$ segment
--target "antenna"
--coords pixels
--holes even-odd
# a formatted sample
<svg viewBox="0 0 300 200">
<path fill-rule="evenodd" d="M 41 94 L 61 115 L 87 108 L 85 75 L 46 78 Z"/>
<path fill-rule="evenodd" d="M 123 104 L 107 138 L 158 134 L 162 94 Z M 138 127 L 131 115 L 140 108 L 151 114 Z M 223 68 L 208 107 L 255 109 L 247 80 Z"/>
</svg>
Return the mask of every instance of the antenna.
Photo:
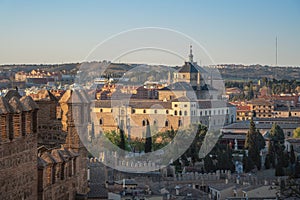
<svg viewBox="0 0 300 200">
<path fill-rule="evenodd" d="M 278 39 L 276 35 L 275 47 L 276 49 L 275 48 L 276 53 L 275 51 L 276 56 L 275 54 L 275 62 L 277 67 L 278 63 Z"/>
</svg>

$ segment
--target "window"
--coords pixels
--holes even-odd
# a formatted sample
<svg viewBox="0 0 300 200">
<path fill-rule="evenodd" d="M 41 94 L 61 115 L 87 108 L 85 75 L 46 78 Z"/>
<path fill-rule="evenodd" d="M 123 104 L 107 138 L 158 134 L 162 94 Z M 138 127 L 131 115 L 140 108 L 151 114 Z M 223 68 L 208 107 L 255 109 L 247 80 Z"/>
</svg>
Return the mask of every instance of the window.
<svg viewBox="0 0 300 200">
<path fill-rule="evenodd" d="M 154 113 L 157 114 L 157 110 L 155 108 Z"/>
<path fill-rule="evenodd" d="M 103 120 L 102 117 L 99 121 L 99 125 L 103 125 Z"/>
<path fill-rule="evenodd" d="M 173 106 L 178 107 L 178 105 L 176 104 Z"/>
<path fill-rule="evenodd" d="M 187 111 L 184 111 L 184 115 L 187 116 Z"/>
<path fill-rule="evenodd" d="M 182 122 L 179 118 L 178 123 L 178 127 L 182 126 Z"/>
<path fill-rule="evenodd" d="M 100 112 L 103 112 L 103 109 L 101 107 Z"/>
<path fill-rule="evenodd" d="M 169 123 L 167 119 L 165 122 L 165 127 L 168 127 L 169 125 Z"/>
<path fill-rule="evenodd" d="M 174 114 L 175 115 L 177 115 L 177 111 L 175 109 Z"/>
<path fill-rule="evenodd" d="M 157 121 L 155 119 L 153 122 L 153 125 L 157 125 Z"/>
<path fill-rule="evenodd" d="M 200 116 L 202 116 L 202 111 L 200 111 Z"/>
<path fill-rule="evenodd" d="M 169 110 L 166 110 L 166 114 L 169 114 Z"/>
<path fill-rule="evenodd" d="M 187 107 L 187 104 L 185 104 L 184 107 Z"/>
<path fill-rule="evenodd" d="M 179 115 L 181 116 L 182 115 L 182 111 L 179 111 Z"/>
<path fill-rule="evenodd" d="M 132 109 L 132 114 L 136 113 L 135 112 L 135 109 Z"/>
<path fill-rule="evenodd" d="M 113 109 L 111 109 L 111 114 L 113 111 Z"/>
<path fill-rule="evenodd" d="M 142 126 L 145 126 L 146 124 L 146 120 L 143 120 L 142 122 Z"/>
<path fill-rule="evenodd" d="M 144 108 L 143 113 L 146 113 L 146 110 Z"/>
</svg>

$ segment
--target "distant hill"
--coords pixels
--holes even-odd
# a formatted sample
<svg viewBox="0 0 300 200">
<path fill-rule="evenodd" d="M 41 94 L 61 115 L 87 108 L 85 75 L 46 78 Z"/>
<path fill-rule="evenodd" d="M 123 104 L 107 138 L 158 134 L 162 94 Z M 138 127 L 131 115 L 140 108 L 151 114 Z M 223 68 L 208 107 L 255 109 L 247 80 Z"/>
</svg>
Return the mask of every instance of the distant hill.
<svg viewBox="0 0 300 200">
<path fill-rule="evenodd" d="M 218 65 L 218 69 L 222 75 L 223 79 L 230 80 L 257 80 L 266 77 L 270 79 L 274 78 L 278 80 L 284 79 L 289 80 L 299 80 L 300 78 L 300 67 L 276 67 L 257 65 L 243 66 L 245 65 L 236 65 L 232 64 L 234 65 Z"/>
<path fill-rule="evenodd" d="M 100 72 L 103 75 L 111 77 L 119 77 L 123 76 L 126 72 L 134 70 L 140 68 L 140 66 L 146 66 L 150 67 L 150 65 L 129 64 L 123 63 L 111 63 L 103 61 L 104 62 L 94 62 L 76 63 L 58 64 L 28 65 L 30 64 L 22 65 L 1 65 L 0 70 L 9 70 L 17 72 L 18 71 L 23 71 L 28 72 L 34 69 L 43 69 L 47 71 L 63 71 L 66 73 L 70 73 L 75 74 L 79 70 L 88 72 L 92 74 L 96 74 Z M 216 66 L 222 76 L 223 79 L 228 80 L 257 80 L 266 77 L 270 79 L 274 78 L 278 80 L 282 79 L 291 80 L 300 80 L 300 67 L 277 67 L 258 65 L 250 65 L 250 66 L 231 64 L 222 64 Z M 156 73 L 160 68 L 162 73 L 166 73 L 166 72 L 169 67 L 161 65 L 162 66 L 155 66 Z M 167 73 L 162 76 L 162 74 L 157 77 L 153 78 L 166 78 Z"/>
</svg>

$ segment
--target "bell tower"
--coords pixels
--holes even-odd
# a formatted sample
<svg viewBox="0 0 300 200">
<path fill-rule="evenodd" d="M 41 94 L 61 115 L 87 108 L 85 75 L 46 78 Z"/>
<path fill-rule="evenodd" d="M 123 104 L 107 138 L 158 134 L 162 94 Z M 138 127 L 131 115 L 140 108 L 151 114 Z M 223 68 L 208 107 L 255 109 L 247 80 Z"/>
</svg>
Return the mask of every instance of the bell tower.
<svg viewBox="0 0 300 200">
<path fill-rule="evenodd" d="M 190 63 L 193 63 L 193 56 L 192 49 L 192 45 L 190 45 L 190 49 L 189 60 Z"/>
</svg>

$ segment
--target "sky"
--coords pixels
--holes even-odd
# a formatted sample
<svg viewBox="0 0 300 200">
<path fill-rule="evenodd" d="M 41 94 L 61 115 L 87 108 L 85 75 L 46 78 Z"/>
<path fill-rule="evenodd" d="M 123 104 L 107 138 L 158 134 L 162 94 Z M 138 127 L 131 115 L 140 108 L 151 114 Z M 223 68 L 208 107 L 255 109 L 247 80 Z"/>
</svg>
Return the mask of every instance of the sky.
<svg viewBox="0 0 300 200">
<path fill-rule="evenodd" d="M 149 1 L 127 0 L 105 0 L 74 0 L 32 1 L 0 0 L 0 64 L 47 63 L 57 63 L 80 62 L 88 60 L 110 60 L 122 62 L 135 62 L 152 63 L 155 58 L 159 64 L 181 64 L 179 57 L 187 57 L 189 52 L 189 44 L 193 45 L 194 58 L 198 62 L 205 64 L 220 64 L 224 63 L 275 65 L 275 38 L 278 37 L 278 65 L 285 66 L 300 66 L 300 0 L 253 0 L 249 1 L 227 0 L 209 0 L 205 1 L 197 0 L 153 0 Z M 164 49 L 168 52 L 174 52 L 181 56 L 175 56 L 156 49 Z M 151 46 L 156 48 L 141 51 L 140 49 Z M 144 27 L 155 27 L 155 34 L 150 28 L 142 29 Z"/>
</svg>

